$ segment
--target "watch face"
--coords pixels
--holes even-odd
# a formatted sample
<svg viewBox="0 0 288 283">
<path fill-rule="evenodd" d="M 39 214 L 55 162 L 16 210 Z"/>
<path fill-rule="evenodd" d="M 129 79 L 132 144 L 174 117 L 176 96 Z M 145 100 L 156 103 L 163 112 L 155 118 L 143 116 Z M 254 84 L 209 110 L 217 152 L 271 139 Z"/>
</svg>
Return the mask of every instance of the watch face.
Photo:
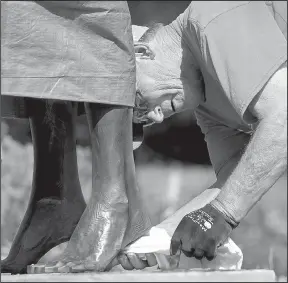
<svg viewBox="0 0 288 283">
<path fill-rule="evenodd" d="M 133 150 L 137 149 L 142 143 L 144 138 L 144 135 L 143 128 L 145 124 L 143 123 L 132 123 L 133 139 Z"/>
</svg>

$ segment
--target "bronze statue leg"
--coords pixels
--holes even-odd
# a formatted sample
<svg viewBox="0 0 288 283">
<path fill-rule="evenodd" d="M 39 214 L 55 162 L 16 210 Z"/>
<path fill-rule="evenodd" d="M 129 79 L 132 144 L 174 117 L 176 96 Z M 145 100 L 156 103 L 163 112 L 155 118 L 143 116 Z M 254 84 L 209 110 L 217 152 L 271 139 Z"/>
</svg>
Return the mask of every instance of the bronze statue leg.
<svg viewBox="0 0 288 283">
<path fill-rule="evenodd" d="M 85 106 L 91 135 L 92 155 L 93 185 L 91 197 L 83 214 L 74 232 L 60 261 L 46 265 L 45 272 L 72 272 L 95 271 L 104 271 L 112 259 L 116 256 L 120 249 L 132 241 L 140 237 L 150 226 L 149 220 L 143 212 L 136 183 L 135 169 L 132 146 L 132 109 L 121 107 L 100 105 L 98 104 L 86 104 Z"/>
<path fill-rule="evenodd" d="M 24 217 L 14 240 L 10 251 L 8 257 L 1 262 L 1 272 L 18 273 L 25 273 L 27 265 L 35 263 L 48 251 L 61 243 L 69 240 L 86 206 L 82 193 L 78 176 L 75 136 L 75 119 L 77 109 L 73 106 L 71 102 L 64 103 L 29 99 L 27 103 L 32 134 L 34 150 L 34 164 L 33 181 L 29 204 Z"/>
</svg>

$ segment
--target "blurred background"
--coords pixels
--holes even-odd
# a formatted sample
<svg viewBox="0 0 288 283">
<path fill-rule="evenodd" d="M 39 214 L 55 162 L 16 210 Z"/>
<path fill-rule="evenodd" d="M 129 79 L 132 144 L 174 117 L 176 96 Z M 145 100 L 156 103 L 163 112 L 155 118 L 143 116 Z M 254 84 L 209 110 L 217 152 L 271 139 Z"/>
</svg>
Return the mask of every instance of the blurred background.
<svg viewBox="0 0 288 283">
<path fill-rule="evenodd" d="M 145 130 L 145 141 L 135 152 L 135 158 L 137 178 L 143 201 L 153 224 L 157 224 L 170 215 L 189 200 L 211 185 L 215 180 L 215 176 L 210 164 L 207 150 L 204 138 L 198 127 L 192 114 L 188 112 L 183 112 L 167 120 L 162 124 L 157 125 Z M 243 268 L 273 268 L 278 276 L 287 276 L 287 173 L 286 173 L 263 198 L 241 223 L 233 233 L 232 238 L 244 253 L 244 259 Z M 31 189 L 33 166 L 33 151 L 29 124 L 28 120 L 6 120 L 2 119 L 1 130 L 3 148 L 1 174 L 1 259 L 6 258 L 14 237 L 26 210 Z M 77 150 L 79 171 L 82 188 L 86 201 L 88 200 L 91 190 L 92 179 L 91 155 L 87 125 L 85 116 L 78 118 L 77 129 L 78 146 Z M 56 257 L 65 247 L 64 243 L 43 257 L 42 262 Z"/>
<path fill-rule="evenodd" d="M 168 119 L 160 125 L 155 125 L 145 130 L 145 141 L 135 152 L 135 158 L 137 177 L 142 197 L 153 224 L 157 224 L 170 215 L 182 205 L 215 182 L 215 176 L 212 170 L 204 138 L 191 112 L 184 112 Z M 273 268 L 278 276 L 287 276 L 287 171 L 284 175 L 247 216 L 233 233 L 232 238 L 244 253 L 244 259 L 243 268 L 249 269 L 258 268 Z M 26 210 L 31 189 L 33 164 L 33 152 L 30 129 L 28 120 L 1 119 L 1 136 L 3 148 L 3 159 L 1 169 L 1 259 L 6 258 L 13 239 Z M 133 24 L 148 26 L 155 22 L 169 23 L 185 10 L 191 1 L 128 1 Z M 81 184 L 86 201 L 91 193 L 91 156 L 87 122 L 84 115 L 77 120 L 78 164 Z M 44 261 L 60 253 L 66 245 L 62 244 L 41 259 Z"/>
</svg>

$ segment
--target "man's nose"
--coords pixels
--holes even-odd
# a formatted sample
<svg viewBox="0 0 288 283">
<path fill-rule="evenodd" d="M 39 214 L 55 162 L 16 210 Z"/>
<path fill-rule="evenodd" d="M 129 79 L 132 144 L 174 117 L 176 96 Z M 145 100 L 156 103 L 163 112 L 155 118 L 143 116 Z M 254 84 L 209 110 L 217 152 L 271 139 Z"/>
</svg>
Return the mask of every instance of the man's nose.
<svg viewBox="0 0 288 283">
<path fill-rule="evenodd" d="M 162 110 L 160 106 L 156 106 L 153 111 L 151 111 L 147 114 L 147 118 L 148 118 L 155 122 L 155 123 L 159 123 L 163 122 L 164 118 L 164 116 Z"/>
</svg>

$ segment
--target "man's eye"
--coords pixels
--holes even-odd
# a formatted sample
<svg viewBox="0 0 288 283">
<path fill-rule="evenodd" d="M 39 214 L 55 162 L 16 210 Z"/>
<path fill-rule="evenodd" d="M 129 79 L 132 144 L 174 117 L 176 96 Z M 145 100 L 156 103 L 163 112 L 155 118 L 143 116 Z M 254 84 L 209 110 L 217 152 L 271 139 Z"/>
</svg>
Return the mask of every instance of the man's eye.
<svg viewBox="0 0 288 283">
<path fill-rule="evenodd" d="M 171 108 L 173 112 L 176 112 L 176 110 L 173 100 L 171 100 Z"/>
</svg>

